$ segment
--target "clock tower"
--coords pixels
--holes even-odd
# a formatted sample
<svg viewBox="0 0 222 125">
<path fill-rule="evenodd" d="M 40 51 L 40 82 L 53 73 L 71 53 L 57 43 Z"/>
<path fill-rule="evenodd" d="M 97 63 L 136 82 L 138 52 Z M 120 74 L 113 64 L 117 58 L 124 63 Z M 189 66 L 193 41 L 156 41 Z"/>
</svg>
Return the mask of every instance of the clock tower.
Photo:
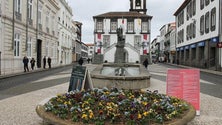
<svg viewBox="0 0 222 125">
<path fill-rule="evenodd" d="M 146 8 L 146 0 L 130 0 L 130 7 L 129 11 L 134 11 L 144 14 L 146 14 L 147 9 Z"/>
</svg>

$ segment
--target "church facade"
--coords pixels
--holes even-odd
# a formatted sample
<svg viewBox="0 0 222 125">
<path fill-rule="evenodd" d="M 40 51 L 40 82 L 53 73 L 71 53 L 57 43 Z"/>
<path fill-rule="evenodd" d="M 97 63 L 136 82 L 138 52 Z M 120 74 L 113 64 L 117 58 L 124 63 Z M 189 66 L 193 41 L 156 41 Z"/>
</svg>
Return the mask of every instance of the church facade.
<svg viewBox="0 0 222 125">
<path fill-rule="evenodd" d="M 117 36 L 117 28 L 122 28 L 123 30 L 123 36 L 125 40 L 125 45 L 123 53 L 124 53 L 124 62 L 134 63 L 136 62 L 140 62 L 142 61 L 144 57 L 148 57 L 149 51 L 149 47 L 151 27 L 151 22 L 152 16 L 146 15 L 146 0 L 130 0 L 130 7 L 129 11 L 123 12 L 109 12 L 94 16 L 93 15 L 94 25 L 94 38 L 95 48 L 94 61 L 95 63 L 110 62 L 114 62 L 116 53 L 116 47 L 118 39 Z"/>
</svg>

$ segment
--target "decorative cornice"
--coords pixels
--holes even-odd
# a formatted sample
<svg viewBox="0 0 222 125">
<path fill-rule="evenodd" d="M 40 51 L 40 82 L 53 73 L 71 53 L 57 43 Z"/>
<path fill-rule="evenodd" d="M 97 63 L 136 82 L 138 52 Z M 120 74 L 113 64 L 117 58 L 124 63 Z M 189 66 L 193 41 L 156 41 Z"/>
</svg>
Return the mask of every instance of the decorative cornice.
<svg viewBox="0 0 222 125">
<path fill-rule="evenodd" d="M 55 0 L 49 0 L 49 1 L 58 11 L 60 8 L 58 2 Z"/>
</svg>

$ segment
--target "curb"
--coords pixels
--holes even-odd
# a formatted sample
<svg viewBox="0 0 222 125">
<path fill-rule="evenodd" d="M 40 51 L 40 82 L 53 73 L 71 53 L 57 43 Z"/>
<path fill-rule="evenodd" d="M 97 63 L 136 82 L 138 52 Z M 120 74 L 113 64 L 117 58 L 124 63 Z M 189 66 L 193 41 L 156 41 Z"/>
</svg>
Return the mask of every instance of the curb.
<svg viewBox="0 0 222 125">
<path fill-rule="evenodd" d="M 60 68 L 68 66 L 74 65 L 77 63 L 72 63 L 70 64 L 57 66 L 50 68 L 51 69 L 47 68 L 46 69 L 40 68 L 35 70 L 31 70 L 28 72 L 20 72 L 11 74 L 3 75 L 0 76 L 0 80 L 3 79 L 9 78 L 12 77 L 24 75 L 33 73 L 37 73 L 45 71 L 47 71 Z"/>
<path fill-rule="evenodd" d="M 192 67 L 181 65 L 173 64 L 169 63 L 165 63 L 163 64 L 170 65 L 184 68 L 190 68 L 188 69 L 192 68 L 199 69 L 201 73 L 202 72 L 208 73 L 212 74 L 222 76 L 222 72 L 218 71 L 211 70 L 198 68 L 194 67 Z"/>
</svg>

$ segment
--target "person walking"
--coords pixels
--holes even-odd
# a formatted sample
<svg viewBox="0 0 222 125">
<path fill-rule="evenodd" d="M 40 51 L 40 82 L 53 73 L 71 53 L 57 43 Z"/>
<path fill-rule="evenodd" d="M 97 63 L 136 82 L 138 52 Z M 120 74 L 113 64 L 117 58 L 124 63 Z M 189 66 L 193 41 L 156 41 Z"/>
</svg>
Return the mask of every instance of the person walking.
<svg viewBox="0 0 222 125">
<path fill-rule="evenodd" d="M 81 64 L 81 67 L 84 62 L 82 57 L 81 57 L 78 62 L 80 66 Z"/>
<path fill-rule="evenodd" d="M 51 59 L 52 58 L 48 57 L 48 60 L 47 60 L 49 68 L 51 68 Z"/>
<path fill-rule="evenodd" d="M 31 69 L 34 70 L 35 63 L 35 59 L 33 57 L 30 62 L 31 64 Z"/>
<path fill-rule="evenodd" d="M 143 64 L 147 70 L 148 64 L 148 59 L 146 58 L 143 63 Z"/>
<path fill-rule="evenodd" d="M 88 64 L 90 62 L 90 58 L 88 58 L 87 60 Z"/>
<path fill-rule="evenodd" d="M 29 61 L 27 57 L 25 56 L 23 59 L 24 68 L 24 72 L 28 71 L 29 73 L 28 63 Z"/>
<path fill-rule="evenodd" d="M 43 62 L 43 67 L 45 70 L 46 62 L 46 57 L 44 55 Z"/>
</svg>

